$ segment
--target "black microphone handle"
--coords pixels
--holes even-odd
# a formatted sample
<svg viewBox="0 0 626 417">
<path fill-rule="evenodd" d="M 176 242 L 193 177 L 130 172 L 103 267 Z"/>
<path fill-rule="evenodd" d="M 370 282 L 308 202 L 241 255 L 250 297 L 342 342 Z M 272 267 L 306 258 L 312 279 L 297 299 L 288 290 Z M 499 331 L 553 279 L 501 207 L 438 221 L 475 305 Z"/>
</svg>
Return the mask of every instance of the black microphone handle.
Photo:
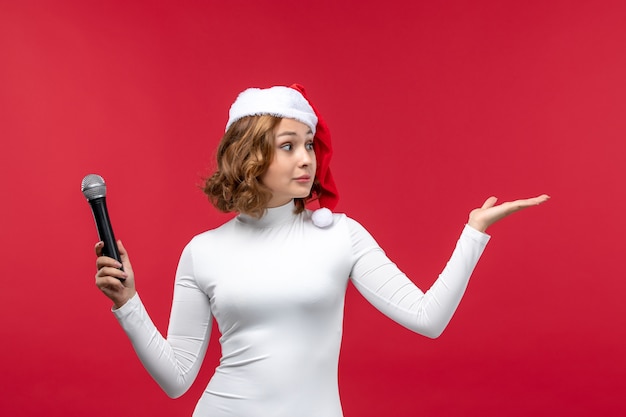
<svg viewBox="0 0 626 417">
<path fill-rule="evenodd" d="M 101 197 L 89 201 L 97 227 L 99 238 L 104 244 L 102 252 L 103 255 L 114 259 L 121 263 L 121 259 L 109 217 L 106 204 L 105 197 Z"/>
</svg>

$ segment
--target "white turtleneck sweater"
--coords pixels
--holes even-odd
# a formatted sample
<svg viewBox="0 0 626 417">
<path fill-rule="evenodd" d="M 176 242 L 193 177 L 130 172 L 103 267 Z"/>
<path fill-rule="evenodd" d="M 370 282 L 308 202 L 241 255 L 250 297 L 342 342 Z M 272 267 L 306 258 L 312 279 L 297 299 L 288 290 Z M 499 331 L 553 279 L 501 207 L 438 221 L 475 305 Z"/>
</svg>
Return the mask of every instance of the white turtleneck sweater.
<svg viewBox="0 0 626 417">
<path fill-rule="evenodd" d="M 178 397 L 186 391 L 195 379 L 206 351 L 214 317 L 220 329 L 222 355 L 220 363 L 195 409 L 193 417 L 260 417 L 342 417 L 337 380 L 338 360 L 341 341 L 345 291 L 349 280 L 372 305 L 399 324 L 428 337 L 437 337 L 445 328 L 460 301 L 472 272 L 490 237 L 466 225 L 448 263 L 432 287 L 424 294 L 391 262 L 368 232 L 358 223 L 342 214 L 334 214 L 332 226 L 320 228 L 312 224 L 310 211 L 295 215 L 293 202 L 281 207 L 269 209 L 261 219 L 240 215 L 216 229 L 195 236 L 183 250 L 176 275 L 174 295 L 167 338 L 163 338 L 152 322 L 137 295 L 114 313 L 127 334 L 146 369 L 169 396 Z"/>
</svg>

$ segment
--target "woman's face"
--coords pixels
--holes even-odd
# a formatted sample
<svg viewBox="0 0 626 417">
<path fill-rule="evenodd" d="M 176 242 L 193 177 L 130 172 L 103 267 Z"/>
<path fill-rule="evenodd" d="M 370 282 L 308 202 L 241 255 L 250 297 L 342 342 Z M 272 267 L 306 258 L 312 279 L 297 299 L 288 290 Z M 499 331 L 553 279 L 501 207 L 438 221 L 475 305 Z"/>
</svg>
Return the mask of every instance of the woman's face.
<svg viewBox="0 0 626 417">
<path fill-rule="evenodd" d="M 310 128 L 306 125 L 293 119 L 283 118 L 274 129 L 274 156 L 267 170 L 260 178 L 261 182 L 272 191 L 272 197 L 267 207 L 277 207 L 287 203 L 294 198 L 304 198 L 308 196 L 312 187 L 316 170 L 316 158 L 313 148 L 313 140 L 314 136 Z"/>
</svg>

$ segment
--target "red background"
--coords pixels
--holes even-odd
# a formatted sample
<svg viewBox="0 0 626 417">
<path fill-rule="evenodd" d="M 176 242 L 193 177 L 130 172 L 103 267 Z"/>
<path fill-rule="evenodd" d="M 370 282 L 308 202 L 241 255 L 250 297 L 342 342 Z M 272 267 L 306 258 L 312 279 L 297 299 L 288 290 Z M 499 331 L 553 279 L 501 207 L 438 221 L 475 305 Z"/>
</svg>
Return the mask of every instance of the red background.
<svg viewBox="0 0 626 417">
<path fill-rule="evenodd" d="M 159 329 L 166 330 L 175 268 L 182 247 L 193 235 L 222 223 L 228 216 L 216 213 L 196 186 L 212 167 L 213 154 L 236 94 L 247 87 L 302 83 L 330 126 L 335 140 L 334 173 L 342 194 L 338 210 L 362 222 L 397 263 L 425 290 L 434 280 L 447 259 L 469 211 L 492 193 L 505 200 L 549 193 L 554 198 L 546 205 L 516 215 L 488 230 L 493 237 L 455 317 L 442 337 L 434 341 L 413 334 L 380 315 L 350 287 L 347 298 L 345 334 L 340 365 L 340 385 L 346 416 L 621 416 L 625 414 L 626 283 L 623 271 L 626 202 L 624 188 L 626 65 L 626 8 L 621 1 L 427 1 L 345 2 L 73 1 L 0 1 L 0 135 L 2 139 L 0 227 L 2 250 L 0 415 L 30 416 L 190 415 L 217 362 L 219 349 L 215 335 L 205 365 L 190 392 L 178 400 L 168 400 L 143 369 L 109 310 L 110 302 L 93 286 L 95 227 L 78 185 L 85 174 L 97 172 L 107 180 L 109 209 L 116 232 L 131 253 L 141 295 Z"/>
</svg>

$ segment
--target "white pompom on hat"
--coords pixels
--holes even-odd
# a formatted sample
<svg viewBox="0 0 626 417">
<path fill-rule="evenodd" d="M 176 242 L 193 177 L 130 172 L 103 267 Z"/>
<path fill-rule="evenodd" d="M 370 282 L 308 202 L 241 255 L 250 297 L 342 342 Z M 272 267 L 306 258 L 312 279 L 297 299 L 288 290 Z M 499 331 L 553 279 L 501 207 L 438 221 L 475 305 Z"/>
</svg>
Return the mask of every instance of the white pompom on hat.
<svg viewBox="0 0 626 417">
<path fill-rule="evenodd" d="M 272 115 L 278 117 L 295 119 L 307 125 L 315 135 L 318 118 L 313 109 L 309 103 L 300 92 L 292 88 L 281 86 L 275 86 L 267 89 L 251 88 L 241 92 L 231 107 L 229 113 L 229 119 L 226 126 L 226 131 L 235 122 L 243 117 L 259 115 Z"/>
</svg>

